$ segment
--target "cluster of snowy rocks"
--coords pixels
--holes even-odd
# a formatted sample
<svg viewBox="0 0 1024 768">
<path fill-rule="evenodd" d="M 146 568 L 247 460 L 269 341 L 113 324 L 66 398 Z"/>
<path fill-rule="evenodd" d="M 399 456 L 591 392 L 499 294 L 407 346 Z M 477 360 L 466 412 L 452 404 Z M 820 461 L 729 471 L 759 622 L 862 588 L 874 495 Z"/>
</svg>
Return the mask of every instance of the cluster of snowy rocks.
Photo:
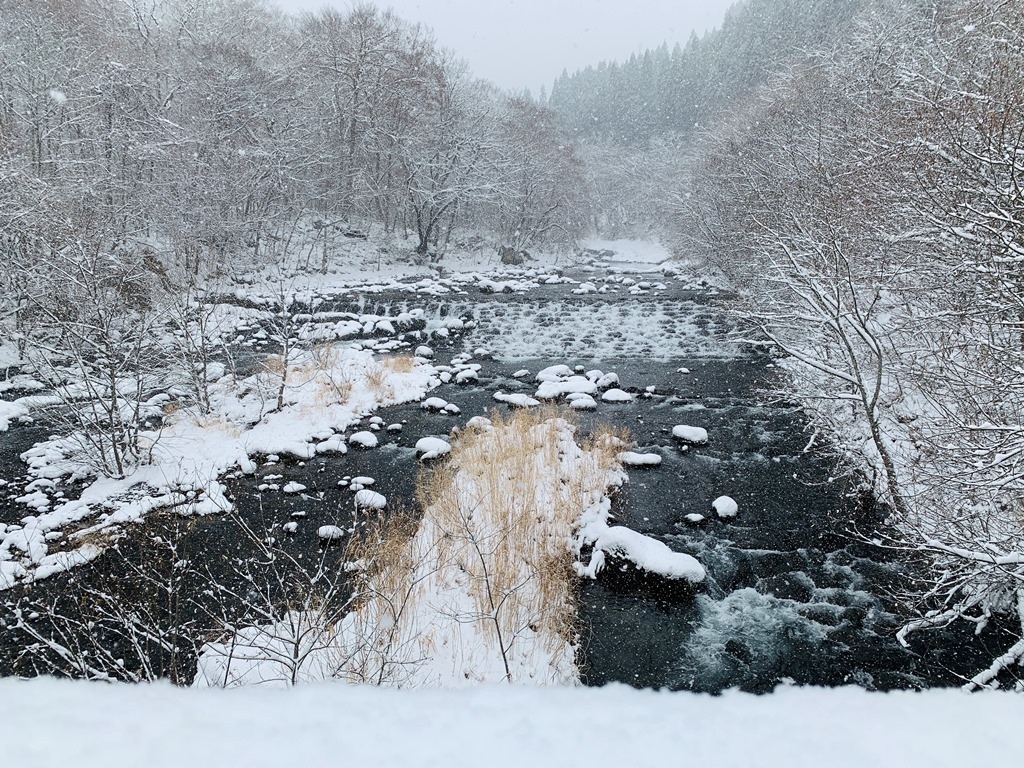
<svg viewBox="0 0 1024 768">
<path fill-rule="evenodd" d="M 582 367 L 572 368 L 562 364 L 547 367 L 536 374 L 537 389 L 532 397 L 521 393 L 496 392 L 493 399 L 517 407 L 537 407 L 544 401 L 564 400 L 574 410 L 595 410 L 599 400 L 605 403 L 628 403 L 634 401 L 634 396 L 617 387 L 620 379 L 615 372 L 605 373 L 597 369 L 587 371 Z M 526 369 L 513 372 L 512 378 L 521 379 L 528 377 L 531 373 Z"/>
</svg>

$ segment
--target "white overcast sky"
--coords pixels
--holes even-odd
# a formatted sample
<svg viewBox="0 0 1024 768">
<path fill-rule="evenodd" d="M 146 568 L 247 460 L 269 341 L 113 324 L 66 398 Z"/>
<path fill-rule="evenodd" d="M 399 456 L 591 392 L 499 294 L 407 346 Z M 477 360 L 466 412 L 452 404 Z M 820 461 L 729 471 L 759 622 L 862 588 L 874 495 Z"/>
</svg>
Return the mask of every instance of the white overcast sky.
<svg viewBox="0 0 1024 768">
<path fill-rule="evenodd" d="M 542 84 L 548 87 L 564 68 L 570 72 L 601 60 L 623 60 L 633 53 L 665 43 L 685 42 L 694 30 L 699 34 L 719 25 L 733 0 L 375 0 L 378 7 L 392 7 L 401 18 L 430 25 L 440 43 L 468 61 L 474 73 L 508 89 L 530 88 L 536 94 Z M 350 7 L 350 0 L 270 0 L 290 12 L 316 10 L 326 5 L 344 9 Z"/>
</svg>

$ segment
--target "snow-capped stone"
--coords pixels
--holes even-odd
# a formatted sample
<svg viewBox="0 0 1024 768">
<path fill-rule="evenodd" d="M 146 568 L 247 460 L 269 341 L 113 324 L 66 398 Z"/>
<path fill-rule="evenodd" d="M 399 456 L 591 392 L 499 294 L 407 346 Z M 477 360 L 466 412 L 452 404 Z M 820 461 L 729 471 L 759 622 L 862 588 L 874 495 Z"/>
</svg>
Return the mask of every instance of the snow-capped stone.
<svg viewBox="0 0 1024 768">
<path fill-rule="evenodd" d="M 535 380 L 539 382 L 554 381 L 572 376 L 575 372 L 569 366 L 562 364 L 547 367 L 536 374 Z"/>
<path fill-rule="evenodd" d="M 684 519 L 688 522 L 692 524 L 697 524 L 701 523 L 705 521 L 705 516 L 697 513 L 689 513 L 684 516 Z"/>
<path fill-rule="evenodd" d="M 284 486 L 282 490 L 284 493 L 293 494 L 300 493 L 306 490 L 307 486 L 297 482 L 293 481 L 288 483 Z"/>
<path fill-rule="evenodd" d="M 320 539 L 327 541 L 333 541 L 342 539 L 344 537 L 345 533 L 343 529 L 337 526 L 331 525 L 326 525 L 318 528 L 317 535 Z"/>
<path fill-rule="evenodd" d="M 335 435 L 327 439 L 316 444 L 315 449 L 317 454 L 334 453 L 347 453 L 347 447 L 344 435 Z"/>
<path fill-rule="evenodd" d="M 583 394 L 579 394 L 570 400 L 570 407 L 576 410 L 595 410 L 598 404 L 591 396 Z"/>
<path fill-rule="evenodd" d="M 475 370 L 467 369 L 458 372 L 455 377 L 455 384 L 463 384 L 471 382 L 475 382 L 479 380 L 479 375 Z"/>
<path fill-rule="evenodd" d="M 561 396 L 572 393 L 592 394 L 598 390 L 596 384 L 583 376 L 571 376 L 564 379 L 541 382 L 534 396 L 539 399 L 556 399 Z"/>
<path fill-rule="evenodd" d="M 353 484 L 358 484 L 364 487 L 369 487 L 375 483 L 375 479 L 371 477 L 365 476 L 352 477 L 350 482 Z"/>
<path fill-rule="evenodd" d="M 620 462 L 627 466 L 642 467 L 659 466 L 662 462 L 662 455 L 651 453 L 644 454 L 636 452 L 627 451 L 619 454 L 618 458 Z"/>
<path fill-rule="evenodd" d="M 437 397 L 430 397 L 421 402 L 421 408 L 425 410 L 438 411 L 444 410 L 449 404 L 448 402 L 441 398 Z"/>
<path fill-rule="evenodd" d="M 298 523 L 293 521 L 285 523 L 282 527 L 282 530 L 286 533 L 291 534 L 295 534 L 298 529 Z"/>
<path fill-rule="evenodd" d="M 365 449 L 375 448 L 378 444 L 378 438 L 372 431 L 361 431 L 352 434 L 349 438 L 349 444 L 356 445 Z"/>
<path fill-rule="evenodd" d="M 606 529 L 595 544 L 595 548 L 610 555 L 628 560 L 641 569 L 670 580 L 684 580 L 692 584 L 699 584 L 705 580 L 706 572 L 702 565 L 693 557 L 684 553 L 674 552 L 663 542 L 621 526 L 611 526 Z"/>
<path fill-rule="evenodd" d="M 619 403 L 632 402 L 634 398 L 632 395 L 620 389 L 614 388 L 606 391 L 602 394 L 602 400 L 606 402 Z"/>
<path fill-rule="evenodd" d="M 425 345 L 421 345 L 416 348 L 414 352 L 414 356 L 419 357 L 426 359 L 432 359 L 434 356 L 434 352 L 432 348 Z"/>
<path fill-rule="evenodd" d="M 420 460 L 425 461 L 439 457 L 450 453 L 451 449 L 451 445 L 446 441 L 440 438 L 434 437 L 424 437 L 417 441 L 415 448 L 420 455 Z"/>
<path fill-rule="evenodd" d="M 376 509 L 374 510 L 384 509 L 387 505 L 387 500 L 383 495 L 374 491 L 367 489 L 357 490 L 355 497 L 355 506 L 360 509 Z"/>
<path fill-rule="evenodd" d="M 397 433 L 403 431 L 403 425 L 399 423 L 394 423 L 387 426 L 386 429 L 388 432 L 392 432 Z"/>
<path fill-rule="evenodd" d="M 727 519 L 736 517 L 738 510 L 738 505 L 730 496 L 720 496 L 712 502 L 712 508 L 720 518 Z"/>
<path fill-rule="evenodd" d="M 702 428 L 685 425 L 675 425 L 672 431 L 673 436 L 685 442 L 695 444 L 703 444 L 708 442 L 708 434 L 706 430 Z"/>
<path fill-rule="evenodd" d="M 527 369 L 521 369 L 512 373 L 511 376 L 513 378 L 520 379 L 530 375 L 530 371 Z"/>
<path fill-rule="evenodd" d="M 601 375 L 595 380 L 596 386 L 600 389 L 607 389 L 618 385 L 620 382 L 618 375 L 612 371 Z"/>
<path fill-rule="evenodd" d="M 473 416 L 466 424 L 466 428 L 476 429 L 484 431 L 488 431 L 493 430 L 493 424 L 490 419 L 483 416 Z"/>
<path fill-rule="evenodd" d="M 540 401 L 521 393 L 506 394 L 499 391 L 492 396 L 496 401 L 503 402 L 515 407 L 531 407 L 540 406 Z"/>
<path fill-rule="evenodd" d="M 461 409 L 453 403 L 449 403 L 444 407 L 443 411 L 452 415 L 457 415 L 461 413 Z"/>
</svg>

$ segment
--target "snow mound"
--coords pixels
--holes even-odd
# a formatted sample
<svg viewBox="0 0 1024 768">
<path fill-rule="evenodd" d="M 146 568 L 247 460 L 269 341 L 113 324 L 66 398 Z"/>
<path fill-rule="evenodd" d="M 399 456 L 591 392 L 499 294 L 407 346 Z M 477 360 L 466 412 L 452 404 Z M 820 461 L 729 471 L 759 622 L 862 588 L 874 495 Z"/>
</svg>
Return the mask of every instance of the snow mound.
<svg viewBox="0 0 1024 768">
<path fill-rule="evenodd" d="M 662 462 L 662 457 L 658 454 L 649 453 L 645 454 L 629 451 L 618 453 L 618 458 L 621 463 L 628 466 L 641 467 L 659 466 Z"/>
<path fill-rule="evenodd" d="M 738 510 L 738 505 L 730 496 L 721 496 L 712 501 L 712 508 L 720 518 L 726 519 L 736 517 Z"/>
<path fill-rule="evenodd" d="M 685 442 L 695 444 L 703 444 L 708 442 L 708 434 L 706 430 L 702 428 L 685 425 L 676 425 L 672 431 L 673 436 Z"/>
<path fill-rule="evenodd" d="M 632 402 L 634 398 L 632 395 L 618 388 L 613 388 L 604 392 L 601 399 L 605 402 L 614 403 L 623 403 Z"/>
<path fill-rule="evenodd" d="M 451 449 L 451 445 L 446 441 L 442 439 L 434 437 L 424 437 L 417 441 L 415 448 L 420 455 L 420 460 L 425 461 L 430 460 L 450 453 Z"/>
<path fill-rule="evenodd" d="M 352 434 L 349 438 L 349 443 L 365 449 L 369 449 L 377 447 L 378 443 L 378 438 L 372 431 L 360 431 Z"/>
<path fill-rule="evenodd" d="M 706 571 L 697 560 L 690 555 L 675 552 L 662 542 L 621 526 L 612 526 L 607 528 L 595 544 L 595 548 L 606 554 L 628 560 L 641 569 L 661 576 L 670 580 L 685 580 L 693 584 L 699 584 L 706 579 Z"/>
<path fill-rule="evenodd" d="M 586 377 L 573 375 L 568 377 L 542 381 L 535 394 L 536 399 L 547 400 L 552 400 L 568 394 L 593 394 L 598 390 L 597 385 Z"/>
<path fill-rule="evenodd" d="M 333 541 L 342 539 L 344 537 L 345 533 L 343 529 L 337 526 L 331 525 L 326 525 L 318 528 L 317 535 L 320 539 L 327 541 Z"/>
<path fill-rule="evenodd" d="M 502 402 L 515 407 L 533 407 L 541 405 L 539 401 L 527 395 L 520 393 L 506 394 L 500 391 L 493 394 L 493 398 L 497 401 Z"/>
<path fill-rule="evenodd" d="M 372 509 L 376 510 L 383 509 L 387 506 L 387 502 L 386 497 L 381 494 L 365 488 L 356 492 L 355 497 L 355 506 L 359 509 Z"/>
</svg>

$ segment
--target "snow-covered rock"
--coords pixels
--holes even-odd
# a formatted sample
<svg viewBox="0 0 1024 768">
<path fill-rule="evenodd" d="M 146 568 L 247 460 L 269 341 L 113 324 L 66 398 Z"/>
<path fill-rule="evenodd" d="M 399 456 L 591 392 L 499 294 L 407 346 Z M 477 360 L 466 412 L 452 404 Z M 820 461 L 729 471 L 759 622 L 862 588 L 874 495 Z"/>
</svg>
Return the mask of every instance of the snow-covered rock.
<svg viewBox="0 0 1024 768">
<path fill-rule="evenodd" d="M 379 493 L 365 488 L 356 492 L 355 497 L 355 506 L 360 509 L 372 509 L 376 510 L 383 509 L 387 506 L 387 502 L 386 497 Z"/>
<path fill-rule="evenodd" d="M 317 454 L 335 453 L 339 453 L 343 454 L 347 453 L 347 447 L 344 435 L 335 435 L 316 444 L 315 449 Z"/>
<path fill-rule="evenodd" d="M 288 483 L 283 487 L 282 492 L 289 494 L 295 494 L 300 493 L 306 490 L 307 486 L 297 482 L 293 481 Z"/>
<path fill-rule="evenodd" d="M 596 410 L 598 403 L 591 396 L 583 394 L 579 394 L 570 400 L 570 407 L 576 410 Z"/>
<path fill-rule="evenodd" d="M 369 449 L 377 447 L 378 443 L 378 438 L 372 431 L 360 431 L 352 434 L 349 438 L 349 444 L 358 446 L 365 449 Z"/>
<path fill-rule="evenodd" d="M 610 526 L 602 534 L 595 544 L 595 549 L 612 556 L 628 560 L 641 569 L 670 580 L 685 580 L 695 585 L 705 581 L 706 571 L 697 560 L 690 555 L 675 552 L 662 542 L 621 526 Z"/>
<path fill-rule="evenodd" d="M 675 425 L 672 431 L 673 436 L 687 443 L 696 444 L 703 444 L 708 442 L 708 434 L 706 430 L 702 428 L 685 425 Z"/>
<path fill-rule="evenodd" d="M 623 465 L 638 467 L 642 467 L 659 466 L 662 462 L 662 455 L 651 453 L 644 454 L 630 451 L 619 453 L 618 458 Z"/>
<path fill-rule="evenodd" d="M 445 440 L 435 437 L 424 437 L 417 441 L 415 448 L 420 455 L 420 459 L 424 461 L 440 457 L 451 452 L 451 445 Z"/>
<path fill-rule="evenodd" d="M 604 392 L 600 398 L 605 402 L 614 403 L 624 403 L 631 402 L 634 400 L 634 396 L 620 389 L 612 388 Z"/>
<path fill-rule="evenodd" d="M 434 358 L 434 352 L 432 348 L 426 345 L 422 345 L 415 348 L 414 354 L 416 357 L 420 357 L 428 360 Z"/>
<path fill-rule="evenodd" d="M 449 404 L 446 400 L 438 397 L 430 397 L 421 402 L 421 407 L 423 410 L 438 411 L 444 410 Z"/>
<path fill-rule="evenodd" d="M 317 535 L 320 539 L 327 541 L 334 541 L 344 538 L 345 532 L 342 528 L 332 525 L 326 525 L 318 528 Z"/>
<path fill-rule="evenodd" d="M 738 510 L 738 505 L 730 496 L 721 496 L 712 501 L 712 508 L 720 518 L 727 519 L 736 517 Z"/>
<path fill-rule="evenodd" d="M 520 393 L 516 393 L 506 394 L 500 391 L 493 394 L 493 398 L 497 401 L 502 402 L 515 407 L 533 407 L 541 405 L 539 401 L 527 395 Z"/>
<path fill-rule="evenodd" d="M 569 376 L 569 377 L 552 380 L 546 380 L 541 382 L 534 396 L 539 399 L 550 400 L 572 393 L 591 394 L 597 392 L 597 387 L 595 383 L 583 376 Z"/>
<path fill-rule="evenodd" d="M 558 364 L 543 369 L 536 375 L 535 380 L 541 382 L 555 381 L 572 376 L 574 373 L 573 369 L 566 365 L 562 364 Z"/>
</svg>

